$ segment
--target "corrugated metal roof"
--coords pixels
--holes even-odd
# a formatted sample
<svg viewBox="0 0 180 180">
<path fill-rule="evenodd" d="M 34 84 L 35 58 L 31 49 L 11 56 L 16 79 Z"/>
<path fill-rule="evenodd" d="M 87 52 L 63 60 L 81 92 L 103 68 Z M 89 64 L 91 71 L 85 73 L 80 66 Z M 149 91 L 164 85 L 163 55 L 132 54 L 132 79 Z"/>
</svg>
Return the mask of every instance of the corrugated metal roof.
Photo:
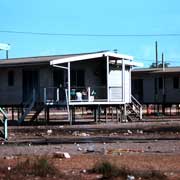
<svg viewBox="0 0 180 180">
<path fill-rule="evenodd" d="M 162 69 L 164 68 L 147 68 L 133 69 L 133 71 L 131 72 L 136 73 L 154 73 L 152 74 L 159 73 L 176 73 L 180 72 L 180 67 L 165 67 L 167 68 Z"/>
<path fill-rule="evenodd" d="M 103 52 L 107 52 L 105 51 L 100 51 L 98 52 L 83 53 L 75 54 L 70 54 L 58 55 L 44 56 L 28 57 L 17 58 L 5 59 L 0 60 L 0 67 L 5 67 L 22 65 L 26 65 L 41 64 L 49 64 L 51 60 L 62 59 L 70 57 L 75 57 L 81 55 L 91 54 Z"/>
</svg>

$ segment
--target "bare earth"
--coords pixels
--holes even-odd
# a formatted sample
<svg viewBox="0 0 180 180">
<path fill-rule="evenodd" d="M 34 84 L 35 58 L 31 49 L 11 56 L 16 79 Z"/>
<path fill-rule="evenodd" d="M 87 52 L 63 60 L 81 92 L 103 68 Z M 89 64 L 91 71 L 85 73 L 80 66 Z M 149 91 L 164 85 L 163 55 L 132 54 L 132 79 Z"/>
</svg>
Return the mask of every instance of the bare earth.
<svg viewBox="0 0 180 180">
<path fill-rule="evenodd" d="M 96 163 L 106 159 L 119 167 L 126 167 L 133 171 L 147 172 L 152 170 L 156 170 L 164 174 L 171 180 L 180 179 L 180 122 L 176 121 L 171 122 L 148 123 L 133 123 L 109 125 L 94 125 L 74 126 L 72 130 L 69 126 L 49 127 L 51 126 L 34 128 L 28 127 L 9 127 L 9 143 L 5 144 L 1 140 L 0 151 L 0 179 L 6 179 L 6 177 L 12 177 L 7 175 L 12 170 L 7 170 L 8 168 L 13 169 L 16 165 L 18 163 L 27 159 L 32 159 L 41 156 L 45 156 L 51 164 L 52 164 L 60 171 L 67 175 L 60 177 L 55 175 L 52 177 L 37 177 L 33 176 L 27 177 L 28 176 L 23 177 L 17 174 L 13 175 L 14 179 L 20 178 L 23 179 L 69 179 L 97 179 L 101 177 L 100 175 L 88 173 L 87 170 L 91 169 Z M 71 157 L 70 159 L 62 158 L 54 158 L 53 154 L 57 152 L 68 152 Z M 62 139 L 66 139 L 71 142 L 66 143 L 62 143 Z M 88 131 L 91 127 L 94 130 Z M 48 130 L 52 130 L 49 134 Z M 43 143 L 45 139 L 47 143 Z"/>
</svg>

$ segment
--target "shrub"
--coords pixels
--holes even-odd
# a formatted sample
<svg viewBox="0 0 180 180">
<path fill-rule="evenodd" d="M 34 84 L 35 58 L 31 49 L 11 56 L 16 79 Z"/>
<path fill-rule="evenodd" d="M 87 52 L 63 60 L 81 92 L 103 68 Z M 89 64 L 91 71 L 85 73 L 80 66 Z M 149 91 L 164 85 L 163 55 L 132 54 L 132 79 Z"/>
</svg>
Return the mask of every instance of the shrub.
<svg viewBox="0 0 180 180">
<path fill-rule="evenodd" d="M 124 167 L 120 169 L 116 166 L 112 164 L 108 161 L 102 161 L 102 162 L 95 164 L 94 169 L 93 167 L 92 172 L 101 174 L 103 175 L 103 179 L 110 179 L 114 177 L 121 177 L 126 179 L 126 178 L 128 174 L 128 170 Z"/>
<path fill-rule="evenodd" d="M 12 169 L 13 173 L 20 173 L 24 175 L 28 175 L 27 174 L 36 176 L 45 177 L 48 175 L 52 175 L 52 176 L 56 174 L 58 174 L 58 173 L 57 169 L 52 165 L 54 164 L 50 164 L 48 160 L 46 158 L 42 157 L 40 158 L 35 159 L 37 160 L 33 160 L 27 159 L 26 161 L 18 163 L 15 168 Z"/>
</svg>

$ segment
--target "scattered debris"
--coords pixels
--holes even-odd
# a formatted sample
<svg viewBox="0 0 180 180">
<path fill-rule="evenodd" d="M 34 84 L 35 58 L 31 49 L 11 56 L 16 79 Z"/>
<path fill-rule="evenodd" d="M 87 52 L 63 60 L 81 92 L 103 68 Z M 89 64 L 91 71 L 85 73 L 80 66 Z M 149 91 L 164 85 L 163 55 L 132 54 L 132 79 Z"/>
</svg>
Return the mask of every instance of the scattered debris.
<svg viewBox="0 0 180 180">
<path fill-rule="evenodd" d="M 85 133 L 80 133 L 79 136 L 85 137 L 90 136 L 89 134 Z"/>
<path fill-rule="evenodd" d="M 81 170 L 80 172 L 85 174 L 86 172 L 87 174 L 87 170 L 85 169 Z"/>
<path fill-rule="evenodd" d="M 50 129 L 48 131 L 47 129 L 47 134 L 50 136 L 51 135 L 53 131 Z"/>
<path fill-rule="evenodd" d="M 96 179 L 102 179 L 103 177 L 103 175 L 98 175 L 97 174 Z"/>
<path fill-rule="evenodd" d="M 144 133 L 143 130 L 137 130 L 138 135 L 139 134 L 143 134 Z"/>
<path fill-rule="evenodd" d="M 108 135 L 110 136 L 114 136 L 119 135 L 115 132 L 110 134 Z"/>
<path fill-rule="evenodd" d="M 74 136 L 78 136 L 79 135 L 79 131 L 75 131 L 71 134 Z"/>
<path fill-rule="evenodd" d="M 5 156 L 4 159 L 8 160 L 16 158 L 13 156 Z"/>
<path fill-rule="evenodd" d="M 84 132 L 80 133 L 79 131 L 75 131 L 71 134 L 74 136 L 76 136 L 87 137 L 91 135 L 89 134 Z"/>
<path fill-rule="evenodd" d="M 86 148 L 86 152 L 95 152 L 95 148 L 94 145 L 88 145 L 87 150 Z"/>
<path fill-rule="evenodd" d="M 129 134 L 132 134 L 132 131 L 131 130 L 127 130 L 128 135 Z"/>
<path fill-rule="evenodd" d="M 83 149 L 79 146 L 81 145 L 77 144 L 77 149 L 78 151 L 82 151 Z"/>
<path fill-rule="evenodd" d="M 135 180 L 135 177 L 131 175 L 128 175 L 127 178 L 127 180 Z"/>
<path fill-rule="evenodd" d="M 109 149 L 111 150 L 107 150 L 107 154 L 120 155 L 122 155 L 122 153 L 128 153 L 132 152 L 137 153 L 142 153 L 145 151 L 141 150 L 127 149 Z"/>
<path fill-rule="evenodd" d="M 69 159 L 70 157 L 69 153 L 66 152 L 62 152 L 58 151 L 54 153 L 53 157 L 56 158 L 64 158 Z"/>
</svg>

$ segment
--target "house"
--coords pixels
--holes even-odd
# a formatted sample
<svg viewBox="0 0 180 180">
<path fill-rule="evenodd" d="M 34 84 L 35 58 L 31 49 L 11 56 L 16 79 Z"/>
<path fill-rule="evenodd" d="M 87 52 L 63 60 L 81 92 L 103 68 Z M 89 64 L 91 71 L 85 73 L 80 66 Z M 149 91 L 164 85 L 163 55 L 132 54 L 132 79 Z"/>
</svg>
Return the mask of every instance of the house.
<svg viewBox="0 0 180 180">
<path fill-rule="evenodd" d="M 35 105 L 39 107 L 36 113 L 35 118 L 43 109 L 47 110 L 47 119 L 49 115 L 49 108 L 53 106 L 60 106 L 62 105 L 67 106 L 68 111 L 71 111 L 69 120 L 73 121 L 74 107 L 83 106 L 90 106 L 94 107 L 105 106 L 122 106 L 123 108 L 124 114 L 126 114 L 126 104 L 130 104 L 132 102 L 131 93 L 131 67 L 142 65 L 133 61 L 133 57 L 131 56 L 114 53 L 106 51 L 101 52 L 87 53 L 50 56 L 45 56 L 22 58 L 17 58 L 0 61 L 0 80 L 1 84 L 0 89 L 0 106 L 9 107 L 22 107 L 22 113 L 20 118 L 19 116 L 19 123 L 23 122 L 27 115 Z"/>
<path fill-rule="evenodd" d="M 165 111 L 164 107 L 168 107 L 175 106 L 179 109 L 180 99 L 180 67 L 167 67 L 165 68 L 150 68 L 134 69 L 132 72 L 132 93 L 134 97 L 138 99 L 138 101 L 142 103 L 142 104 L 151 105 L 160 105 L 157 107 L 159 110 L 159 106 L 161 106 L 163 110 L 161 111 Z"/>
</svg>

